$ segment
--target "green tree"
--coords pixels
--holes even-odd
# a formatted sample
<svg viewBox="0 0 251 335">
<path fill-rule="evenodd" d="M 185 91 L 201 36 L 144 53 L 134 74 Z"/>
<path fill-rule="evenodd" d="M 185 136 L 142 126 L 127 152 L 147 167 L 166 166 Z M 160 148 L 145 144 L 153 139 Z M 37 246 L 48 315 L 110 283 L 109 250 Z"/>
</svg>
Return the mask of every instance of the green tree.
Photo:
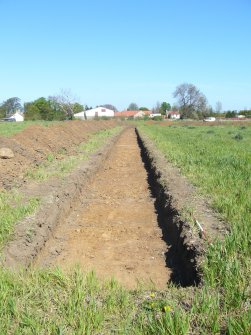
<svg viewBox="0 0 251 335">
<path fill-rule="evenodd" d="M 243 115 L 248 118 L 251 118 L 251 110 L 240 110 L 239 113 L 239 115 Z"/>
<path fill-rule="evenodd" d="M 65 119 L 65 115 L 63 111 L 59 108 L 61 107 L 53 100 L 42 97 L 32 102 L 25 103 L 24 107 L 25 111 L 25 120 L 45 120 L 49 121 L 56 120 L 61 120 Z"/>
<path fill-rule="evenodd" d="M 3 117 L 8 117 L 12 115 L 18 110 L 22 110 L 22 106 L 21 101 L 18 97 L 12 97 L 3 102 L 0 106 L 0 116 Z"/>
<path fill-rule="evenodd" d="M 134 111 L 139 110 L 138 105 L 137 104 L 132 102 L 133 103 L 130 103 L 127 109 L 127 111 L 133 111 L 136 110 Z"/>
<path fill-rule="evenodd" d="M 225 115 L 225 118 L 233 118 L 237 116 L 237 111 L 233 110 L 234 111 L 227 111 Z"/>
<path fill-rule="evenodd" d="M 140 107 L 139 110 L 144 111 L 148 111 L 150 110 L 146 107 Z"/>
<path fill-rule="evenodd" d="M 159 112 L 163 115 L 166 115 L 166 111 L 170 111 L 171 110 L 171 106 L 170 104 L 166 102 L 162 102 L 162 103 L 159 110 L 161 111 Z"/>
<path fill-rule="evenodd" d="M 79 103 L 77 103 L 77 102 L 73 104 L 73 108 L 74 114 L 81 112 L 84 110 L 84 106 Z"/>
</svg>

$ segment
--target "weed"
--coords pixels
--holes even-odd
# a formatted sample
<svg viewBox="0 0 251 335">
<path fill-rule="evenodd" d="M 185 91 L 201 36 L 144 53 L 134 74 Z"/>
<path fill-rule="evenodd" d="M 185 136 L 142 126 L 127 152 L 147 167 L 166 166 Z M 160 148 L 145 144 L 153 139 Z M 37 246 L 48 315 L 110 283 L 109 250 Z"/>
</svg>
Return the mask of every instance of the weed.
<svg viewBox="0 0 251 335">
<path fill-rule="evenodd" d="M 237 134 L 233 137 L 235 140 L 242 140 L 243 138 L 243 136 L 239 133 Z"/>
</svg>

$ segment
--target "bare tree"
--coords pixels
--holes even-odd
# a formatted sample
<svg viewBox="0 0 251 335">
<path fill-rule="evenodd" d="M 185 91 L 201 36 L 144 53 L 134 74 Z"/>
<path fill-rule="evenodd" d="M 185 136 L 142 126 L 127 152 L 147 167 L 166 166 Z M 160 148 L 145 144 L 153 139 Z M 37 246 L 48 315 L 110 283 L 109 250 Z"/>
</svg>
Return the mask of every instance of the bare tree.
<svg viewBox="0 0 251 335">
<path fill-rule="evenodd" d="M 182 85 L 177 86 L 175 92 L 174 90 L 173 96 L 177 99 L 178 105 L 184 117 L 193 117 L 193 114 L 195 114 L 199 112 L 204 112 L 207 106 L 207 100 L 204 94 L 200 92 L 200 91 L 195 85 L 186 83 L 180 84 Z"/>
<path fill-rule="evenodd" d="M 77 98 L 73 96 L 70 90 L 62 89 L 59 95 L 58 95 L 51 97 L 50 98 L 50 99 L 55 101 L 59 106 L 60 108 L 65 114 L 67 118 L 68 119 L 72 119 L 75 112 L 75 105 L 77 102 Z"/>
<path fill-rule="evenodd" d="M 222 109 L 222 103 L 219 101 L 217 101 L 215 107 L 215 112 L 217 113 L 221 113 Z"/>
</svg>

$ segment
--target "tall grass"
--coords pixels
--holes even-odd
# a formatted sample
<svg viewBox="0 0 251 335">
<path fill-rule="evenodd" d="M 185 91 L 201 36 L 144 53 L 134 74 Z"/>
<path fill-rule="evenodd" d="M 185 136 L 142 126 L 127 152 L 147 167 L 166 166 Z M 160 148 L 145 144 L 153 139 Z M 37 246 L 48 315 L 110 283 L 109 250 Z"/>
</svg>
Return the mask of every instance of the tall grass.
<svg viewBox="0 0 251 335">
<path fill-rule="evenodd" d="M 200 326 L 207 329 L 208 333 L 217 334 L 224 326 L 227 334 L 246 334 L 251 333 L 251 311 L 250 307 L 251 287 L 250 283 L 251 277 L 251 263 L 250 259 L 251 253 L 251 127 L 242 128 L 233 126 L 209 128 L 205 127 L 166 127 L 147 125 L 143 125 L 139 128 L 150 137 L 167 159 L 177 166 L 208 199 L 213 207 L 230 226 L 230 234 L 226 236 L 223 242 L 219 241 L 209 247 L 203 266 L 205 285 L 201 292 L 195 296 L 195 302 L 193 306 L 197 321 Z M 207 320 L 198 318 L 198 315 L 203 314 L 203 307 L 210 316 Z"/>
</svg>

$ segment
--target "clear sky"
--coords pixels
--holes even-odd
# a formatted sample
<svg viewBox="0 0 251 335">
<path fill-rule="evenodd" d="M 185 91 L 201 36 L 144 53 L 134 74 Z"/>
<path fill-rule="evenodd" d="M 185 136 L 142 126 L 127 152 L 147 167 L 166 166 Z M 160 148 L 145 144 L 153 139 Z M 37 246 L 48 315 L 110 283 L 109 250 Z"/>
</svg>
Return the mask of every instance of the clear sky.
<svg viewBox="0 0 251 335">
<path fill-rule="evenodd" d="M 126 108 L 130 102 L 135 102 L 140 106 L 152 107 L 159 101 L 175 102 L 172 95 L 177 85 L 186 82 L 195 84 L 206 96 L 209 102 L 214 108 L 217 101 L 222 101 L 223 110 L 251 108 L 251 0 L 81 0 L 0 0 L 0 102 L 16 95 L 24 101 L 30 101 L 42 96 L 56 95 L 62 89 L 69 89 L 82 103 L 94 106 L 107 103 L 113 104 L 119 109 Z"/>
</svg>

